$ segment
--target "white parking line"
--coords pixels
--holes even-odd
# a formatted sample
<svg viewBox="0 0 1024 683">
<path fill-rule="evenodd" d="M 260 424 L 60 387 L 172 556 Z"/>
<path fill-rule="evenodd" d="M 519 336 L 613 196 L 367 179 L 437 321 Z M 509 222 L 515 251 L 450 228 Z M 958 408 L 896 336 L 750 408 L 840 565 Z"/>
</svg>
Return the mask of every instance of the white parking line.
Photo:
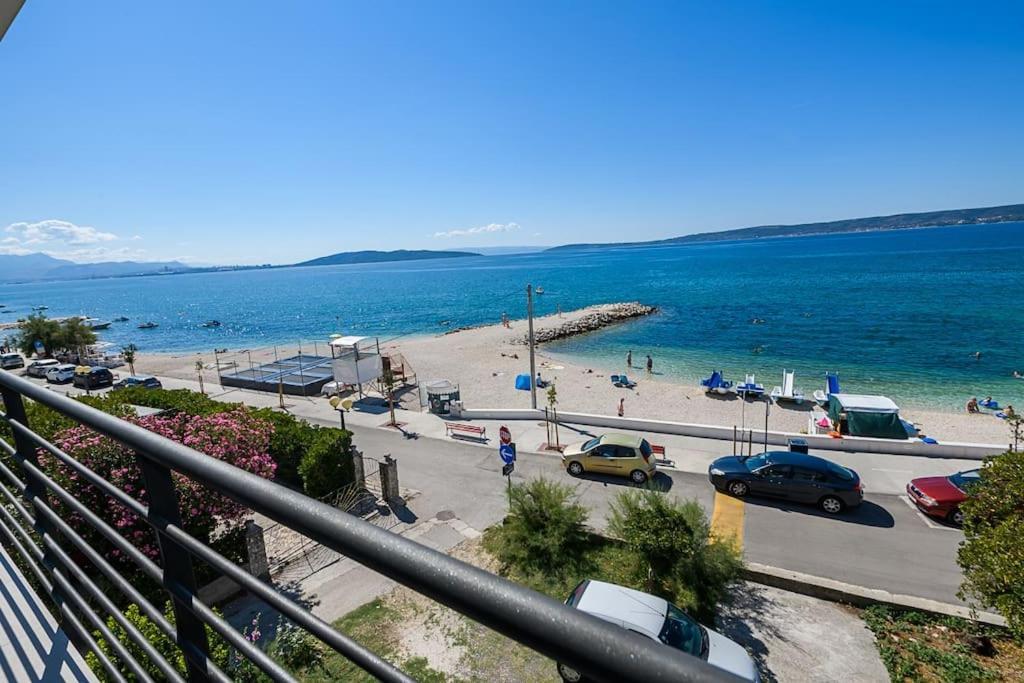
<svg viewBox="0 0 1024 683">
<path fill-rule="evenodd" d="M 933 521 L 926 515 L 906 496 L 900 496 L 900 499 L 904 501 L 924 522 L 929 528 L 948 531 L 960 531 L 957 528 L 949 526 L 938 524 Z"/>
</svg>

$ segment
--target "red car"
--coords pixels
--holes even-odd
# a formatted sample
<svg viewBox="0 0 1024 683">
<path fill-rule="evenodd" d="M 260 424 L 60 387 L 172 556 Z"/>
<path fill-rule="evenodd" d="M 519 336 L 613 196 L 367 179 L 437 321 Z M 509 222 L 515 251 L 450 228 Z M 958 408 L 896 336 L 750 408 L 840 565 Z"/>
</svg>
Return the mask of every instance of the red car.
<svg viewBox="0 0 1024 683">
<path fill-rule="evenodd" d="M 960 503 L 968 497 L 970 487 L 980 481 L 980 469 L 975 469 L 956 473 L 952 475 L 917 478 L 908 483 L 906 489 L 908 495 L 921 511 L 930 516 L 943 519 L 950 523 L 958 526 L 962 525 L 963 515 L 960 509 Z"/>
</svg>

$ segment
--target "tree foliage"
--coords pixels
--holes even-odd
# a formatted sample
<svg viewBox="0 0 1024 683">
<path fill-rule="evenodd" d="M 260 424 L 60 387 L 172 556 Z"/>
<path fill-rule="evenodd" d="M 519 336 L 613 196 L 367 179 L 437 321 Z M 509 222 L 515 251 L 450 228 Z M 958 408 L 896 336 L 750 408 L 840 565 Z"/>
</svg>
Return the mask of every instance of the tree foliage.
<svg viewBox="0 0 1024 683">
<path fill-rule="evenodd" d="M 66 350 L 76 351 L 96 342 L 95 332 L 80 318 L 68 318 L 61 322 L 50 319 L 41 314 L 31 314 L 19 326 L 19 331 L 16 341 L 19 350 L 27 356 L 31 356 L 35 351 L 35 342 L 40 341 L 44 346 L 44 354 L 49 357 L 57 351 Z"/>
<path fill-rule="evenodd" d="M 695 501 L 677 501 L 651 489 L 621 493 L 612 503 L 608 529 L 628 548 L 629 570 L 635 582 L 649 592 L 660 596 L 692 612 L 700 621 L 713 622 L 716 606 L 726 597 L 728 585 L 739 578 L 742 567 L 741 554 L 733 542 L 712 539 L 710 524 L 701 506 Z"/>
<path fill-rule="evenodd" d="M 506 565 L 526 574 L 541 572 L 558 576 L 576 570 L 580 567 L 589 536 L 585 526 L 588 510 L 577 501 L 572 487 L 543 478 L 539 478 L 512 487 L 510 513 L 502 527 L 501 542 L 497 550 L 498 559 Z"/>
<path fill-rule="evenodd" d="M 984 606 L 994 608 L 1003 615 L 1016 638 L 1024 640 L 1024 534 L 1024 507 L 1021 503 L 1021 496 L 1024 491 L 1024 452 L 1009 452 L 987 458 L 982 469 L 980 481 L 972 487 L 969 497 L 960 505 L 964 515 L 963 531 L 965 539 L 958 551 L 958 562 L 965 573 L 960 593 L 962 598 L 974 598 Z"/>
<path fill-rule="evenodd" d="M 300 461 L 299 470 L 306 494 L 315 498 L 321 498 L 354 481 L 354 468 L 351 449 L 352 445 L 351 432 L 333 428 L 321 428 L 316 431 L 314 438 Z"/>
</svg>

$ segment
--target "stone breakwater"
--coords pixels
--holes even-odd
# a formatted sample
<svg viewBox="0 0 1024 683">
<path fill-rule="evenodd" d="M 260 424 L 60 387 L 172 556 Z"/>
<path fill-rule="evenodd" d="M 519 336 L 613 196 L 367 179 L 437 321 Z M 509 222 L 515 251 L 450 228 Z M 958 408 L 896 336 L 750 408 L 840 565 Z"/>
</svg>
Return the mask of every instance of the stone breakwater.
<svg viewBox="0 0 1024 683">
<path fill-rule="evenodd" d="M 594 307 L 593 311 L 576 319 L 570 320 L 556 326 L 536 329 L 534 335 L 536 344 L 543 343 L 585 334 L 632 319 L 646 316 L 658 312 L 656 307 L 634 302 L 601 305 Z M 528 344 L 528 338 L 525 336 L 516 340 L 516 344 Z"/>
</svg>

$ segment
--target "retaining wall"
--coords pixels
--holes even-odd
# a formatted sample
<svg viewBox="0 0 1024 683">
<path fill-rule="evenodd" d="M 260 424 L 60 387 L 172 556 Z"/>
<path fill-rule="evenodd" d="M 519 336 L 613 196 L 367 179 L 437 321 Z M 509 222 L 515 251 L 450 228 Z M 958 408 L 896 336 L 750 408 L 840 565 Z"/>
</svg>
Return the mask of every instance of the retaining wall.
<svg viewBox="0 0 1024 683">
<path fill-rule="evenodd" d="M 767 440 L 770 445 L 785 446 L 792 437 L 806 440 L 810 449 L 904 455 L 924 457 L 969 459 L 980 460 L 987 456 L 1006 452 L 1006 446 L 991 444 L 963 443 L 950 442 L 935 444 L 927 444 L 916 439 L 901 440 L 858 437 L 833 438 L 826 435 L 812 435 L 768 430 Z M 565 423 L 732 441 L 734 437 L 734 427 L 695 424 L 558 411 L 559 421 Z M 533 420 L 544 419 L 544 411 L 537 409 L 467 409 L 460 402 L 452 405 L 452 418 L 469 420 Z M 752 432 L 754 442 L 764 444 L 766 431 L 754 428 L 746 430 Z"/>
</svg>

